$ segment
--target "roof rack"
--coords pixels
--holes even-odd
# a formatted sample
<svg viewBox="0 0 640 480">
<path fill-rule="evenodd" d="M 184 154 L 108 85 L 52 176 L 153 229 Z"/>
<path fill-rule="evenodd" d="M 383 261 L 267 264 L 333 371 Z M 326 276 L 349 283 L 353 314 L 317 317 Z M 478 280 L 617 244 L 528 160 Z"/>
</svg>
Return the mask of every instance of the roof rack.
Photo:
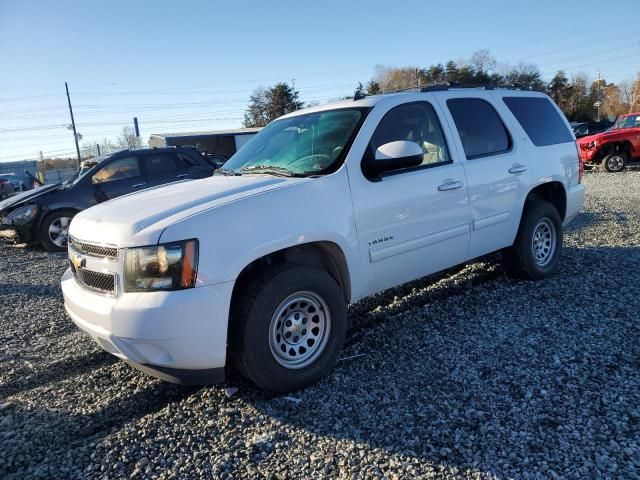
<svg viewBox="0 0 640 480">
<path fill-rule="evenodd" d="M 365 97 L 391 94 L 405 92 L 419 92 L 421 93 L 439 91 L 447 91 L 451 89 L 463 89 L 467 88 L 472 89 L 476 89 L 493 90 L 497 89 L 520 90 L 531 90 L 531 88 L 518 84 L 513 83 L 501 84 L 465 84 L 457 82 L 445 82 L 443 83 L 438 83 L 422 86 L 418 86 L 382 92 L 378 94 L 372 95 L 364 93 L 361 88 L 357 89 L 353 97 L 354 101 L 364 99 Z"/>
</svg>

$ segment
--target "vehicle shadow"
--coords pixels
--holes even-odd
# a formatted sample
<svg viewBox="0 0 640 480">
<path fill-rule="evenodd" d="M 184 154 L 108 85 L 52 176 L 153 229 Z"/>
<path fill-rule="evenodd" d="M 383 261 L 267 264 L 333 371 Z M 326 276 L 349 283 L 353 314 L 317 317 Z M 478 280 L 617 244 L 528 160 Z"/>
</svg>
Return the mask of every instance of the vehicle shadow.
<svg viewBox="0 0 640 480">
<path fill-rule="evenodd" d="M 382 450 L 384 458 L 412 465 L 414 478 L 441 471 L 442 476 L 490 476 L 501 478 L 529 476 L 533 478 L 618 476 L 606 472 L 611 463 L 626 468 L 638 453 L 624 453 L 640 440 L 640 369 L 640 324 L 636 321 L 640 302 L 640 286 L 630 285 L 639 300 L 620 303 L 605 293 L 625 280 L 625 268 L 612 269 L 610 265 L 624 265 L 640 256 L 639 247 L 565 247 L 560 272 L 542 283 L 510 280 L 503 275 L 495 256 L 370 297 L 350 307 L 349 316 L 352 325 L 343 357 L 360 354 L 358 358 L 341 361 L 322 382 L 288 396 L 268 394 L 251 386 L 232 370 L 226 384 L 240 389 L 233 397 L 224 394 L 221 387 L 187 388 L 150 380 L 119 362 L 75 383 L 61 373 L 51 378 L 52 388 L 69 401 L 68 412 L 47 406 L 21 406 L 10 409 L 16 433 L 8 442 L 22 442 L 29 455 L 0 465 L 0 477 L 23 478 L 58 456 L 75 455 L 74 463 L 87 477 L 98 476 L 100 465 L 110 468 L 119 461 L 121 477 L 131 477 L 137 460 L 134 452 L 151 442 L 155 449 L 188 436 L 205 445 L 225 435 L 227 448 L 203 462 L 218 463 L 224 454 L 244 462 L 267 462 L 275 458 L 295 469 L 284 448 L 256 438 L 257 426 L 271 422 L 281 443 L 304 440 L 312 453 L 318 442 L 330 442 L 336 449 L 315 461 L 332 466 L 331 475 L 339 476 L 342 460 L 349 463 L 353 445 L 362 445 L 372 457 Z M 90 414 L 82 414 L 90 391 L 91 401 L 105 403 Z M 157 429 L 136 425 L 142 417 L 154 417 Z M 240 477 L 239 465 L 229 462 L 227 474 Z M 247 457 L 239 451 L 251 444 L 257 454 Z M 74 401 L 72 387 L 86 391 Z M 60 440 L 59 431 L 74 432 Z M 190 408 L 171 408 L 184 401 Z M 386 468 L 381 462 L 378 475 L 383 476 Z M 91 354 L 89 362 L 102 362 Z M 619 446 L 612 455 L 611 442 Z M 585 279 L 584 272 L 598 272 Z"/>
<path fill-rule="evenodd" d="M 640 301 L 622 305 L 606 295 L 594 296 L 592 291 L 602 291 L 612 282 L 616 285 L 625 278 L 624 269 L 613 269 L 609 266 L 640 257 L 639 247 L 565 248 L 560 272 L 545 281 L 549 283 L 543 291 L 537 282 L 514 281 L 497 274 L 477 277 L 467 289 L 454 284 L 442 288 L 438 294 L 426 290 L 408 312 L 398 307 L 398 313 L 381 324 L 361 319 L 362 313 L 385 307 L 385 301 L 374 302 L 365 308 L 356 304 L 352 312 L 364 331 L 351 337 L 345 354 L 360 353 L 362 357 L 339 363 L 334 371 L 318 385 L 297 393 L 299 404 L 243 387 L 242 397 L 286 425 L 305 430 L 321 438 L 328 437 L 365 444 L 371 449 L 381 449 L 406 459 L 417 458 L 432 465 L 443 465 L 460 473 L 477 471 L 503 478 L 529 474 L 542 477 L 567 476 L 590 479 L 606 473 L 609 466 L 635 468 L 628 452 L 640 438 L 639 390 L 640 326 L 636 320 Z M 594 275 L 589 286 L 575 272 L 584 269 L 598 269 L 603 275 Z M 601 454 L 612 441 L 620 448 L 603 463 Z M 414 290 L 398 290 L 410 296 Z"/>
<path fill-rule="evenodd" d="M 54 478 L 71 478 L 68 470 L 64 473 L 54 470 L 49 466 L 56 457 L 68 456 L 71 451 L 75 457 L 73 463 L 79 470 L 72 476 L 85 478 L 84 469 L 93 462 L 91 454 L 96 446 L 106 437 L 121 430 L 123 426 L 162 409 L 173 403 L 179 402 L 193 394 L 197 389 L 157 381 L 146 388 L 140 389 L 129 395 L 122 395 L 90 414 L 79 414 L 75 412 L 65 412 L 58 409 L 51 410 L 39 405 L 31 405 L 27 407 L 10 408 L 6 411 L 0 412 L 0 420 L 3 415 L 10 415 L 14 433 L 5 442 L 7 452 L 29 452 L 29 455 L 15 455 L 0 463 L 0 478 L 25 478 L 29 477 Z M 92 478 L 99 472 L 95 472 L 86 478 Z"/>
<path fill-rule="evenodd" d="M 4 359 L 0 364 L 4 370 L 13 367 L 9 373 L 4 375 L 5 381 L 0 384 L 0 398 L 19 393 L 23 393 L 41 386 L 53 384 L 73 376 L 87 372 L 115 363 L 117 359 L 103 351 L 97 351 L 90 354 L 78 357 L 73 357 L 51 363 L 37 365 L 34 374 L 34 368 L 24 365 L 25 361 L 30 361 L 31 357 L 24 359 L 20 357 Z"/>
</svg>

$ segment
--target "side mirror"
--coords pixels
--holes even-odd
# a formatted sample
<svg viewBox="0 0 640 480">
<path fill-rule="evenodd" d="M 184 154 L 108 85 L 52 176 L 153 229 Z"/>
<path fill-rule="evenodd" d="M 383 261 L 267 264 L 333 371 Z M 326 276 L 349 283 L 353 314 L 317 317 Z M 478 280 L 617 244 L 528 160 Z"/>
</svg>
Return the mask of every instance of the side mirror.
<svg viewBox="0 0 640 480">
<path fill-rule="evenodd" d="M 382 145 L 376 150 L 374 159 L 368 162 L 367 168 L 373 174 L 380 174 L 386 172 L 407 168 L 419 166 L 423 161 L 423 150 L 417 143 L 404 140 L 386 143 Z"/>
</svg>

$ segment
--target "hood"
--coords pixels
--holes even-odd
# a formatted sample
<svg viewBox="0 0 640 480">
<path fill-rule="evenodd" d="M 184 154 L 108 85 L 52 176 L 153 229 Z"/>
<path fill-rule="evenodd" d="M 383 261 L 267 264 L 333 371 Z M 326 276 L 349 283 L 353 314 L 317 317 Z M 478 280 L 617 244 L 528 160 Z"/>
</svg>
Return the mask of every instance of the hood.
<svg viewBox="0 0 640 480">
<path fill-rule="evenodd" d="M 81 212 L 74 217 L 70 227 L 70 235 L 80 240 L 111 244 L 122 247 L 155 244 L 166 227 L 183 219 L 236 200 L 310 180 L 303 178 L 286 178 L 261 175 L 244 175 L 242 176 L 214 176 L 203 179 L 173 183 L 131 194 L 97 205 Z"/>
<path fill-rule="evenodd" d="M 26 203 L 38 197 L 42 196 L 60 188 L 62 184 L 56 184 L 54 185 L 46 185 L 14 195 L 0 202 L 0 212 L 4 210 L 4 209 L 16 207 Z"/>
</svg>

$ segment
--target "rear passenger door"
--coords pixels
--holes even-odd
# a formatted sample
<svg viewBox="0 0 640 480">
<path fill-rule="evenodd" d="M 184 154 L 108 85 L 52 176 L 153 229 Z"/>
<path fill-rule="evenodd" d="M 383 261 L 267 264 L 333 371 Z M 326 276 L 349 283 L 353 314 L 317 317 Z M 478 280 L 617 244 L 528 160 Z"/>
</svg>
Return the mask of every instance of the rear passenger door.
<svg viewBox="0 0 640 480">
<path fill-rule="evenodd" d="M 515 238 L 519 224 L 521 207 L 531 183 L 527 153 L 522 144 L 524 138 L 516 138 L 508 128 L 502 118 L 509 118 L 504 106 L 488 95 L 481 98 L 471 92 L 448 91 L 437 96 L 453 130 L 457 149 L 463 161 L 468 183 L 471 213 L 471 235 L 468 260 L 511 245 Z"/>
<path fill-rule="evenodd" d="M 177 159 L 175 154 L 164 152 L 152 153 L 146 154 L 142 157 L 148 181 L 148 186 L 156 186 L 180 180 L 188 175 L 185 169 L 179 169 Z"/>
</svg>

